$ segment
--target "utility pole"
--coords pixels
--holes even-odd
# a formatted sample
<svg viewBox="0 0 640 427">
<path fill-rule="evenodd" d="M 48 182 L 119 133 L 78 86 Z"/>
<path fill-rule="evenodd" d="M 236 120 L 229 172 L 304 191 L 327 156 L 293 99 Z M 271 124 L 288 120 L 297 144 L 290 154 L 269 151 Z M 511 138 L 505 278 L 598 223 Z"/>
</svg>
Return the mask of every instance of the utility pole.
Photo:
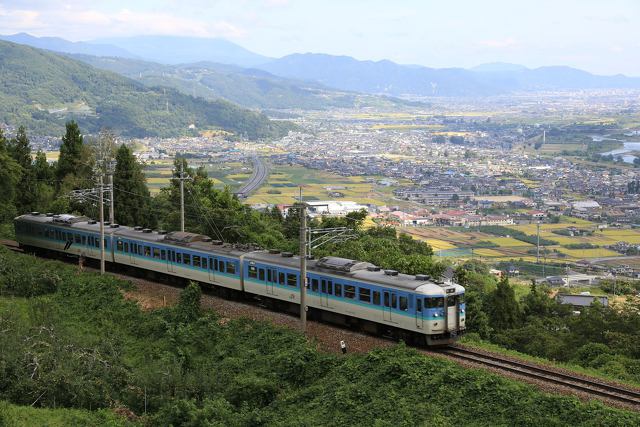
<svg viewBox="0 0 640 427">
<path fill-rule="evenodd" d="M 180 218 L 181 224 L 181 231 L 184 232 L 184 216 L 185 218 L 184 209 L 184 170 L 183 172 L 184 167 L 184 163 L 182 159 L 181 158 L 180 171 L 180 192 L 181 214 Z"/>
<path fill-rule="evenodd" d="M 105 250 L 104 243 L 105 238 L 104 227 L 104 212 L 103 203 L 104 205 L 103 196 L 103 176 L 101 172 L 98 179 L 99 191 L 99 213 L 100 235 L 100 273 L 103 274 L 105 273 Z"/>
<path fill-rule="evenodd" d="M 112 165 L 110 165 L 108 171 L 108 189 L 110 197 L 109 214 L 109 220 L 111 224 L 115 224 L 114 198 L 113 172 Z"/>
<path fill-rule="evenodd" d="M 537 244 L 536 263 L 539 264 L 540 262 L 540 221 L 538 221 L 537 224 Z"/>
<path fill-rule="evenodd" d="M 179 157 L 180 161 L 180 169 L 178 178 L 172 178 L 179 181 L 180 195 L 180 217 L 181 231 L 185 231 L 185 218 L 184 195 L 184 181 L 191 180 L 190 176 L 184 172 L 184 159 Z"/>
<path fill-rule="evenodd" d="M 307 247 L 306 240 L 307 235 L 306 214 L 306 206 L 302 200 L 302 187 L 300 187 L 300 199 L 298 204 L 300 212 L 300 245 L 299 250 L 300 254 L 300 312 L 301 326 L 303 333 L 306 333 L 306 319 L 307 315 L 306 298 L 306 280 L 307 266 L 306 251 Z"/>
</svg>

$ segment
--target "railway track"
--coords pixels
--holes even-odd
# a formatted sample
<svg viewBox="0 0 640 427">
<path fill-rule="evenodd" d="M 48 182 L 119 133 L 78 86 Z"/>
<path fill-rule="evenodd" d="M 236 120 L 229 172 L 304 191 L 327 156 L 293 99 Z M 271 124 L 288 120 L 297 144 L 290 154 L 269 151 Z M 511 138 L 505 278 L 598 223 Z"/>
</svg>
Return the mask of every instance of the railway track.
<svg viewBox="0 0 640 427">
<path fill-rule="evenodd" d="M 640 392 L 596 380 L 573 375 L 542 366 L 506 358 L 500 355 L 481 352 L 459 346 L 435 350 L 422 350 L 425 354 L 432 355 L 437 354 L 450 359 L 485 368 L 540 385 L 544 384 L 555 387 L 542 387 L 547 390 L 552 389 L 555 393 L 560 389 L 582 397 L 597 398 L 625 408 L 640 410 Z M 351 348 L 357 352 L 369 351 L 374 348 L 391 344 L 389 340 L 364 333 L 345 329 L 337 326 L 311 321 L 309 325 L 312 330 L 309 335 L 323 343 L 326 349 L 332 349 L 332 345 L 340 339 L 347 339 Z M 259 307 L 254 304 L 226 299 L 212 295 L 203 294 L 211 308 L 230 317 L 246 317 L 255 318 L 257 313 L 259 321 L 269 319 L 275 322 L 290 327 L 297 327 L 297 317 Z M 176 301 L 179 290 L 176 286 L 159 283 L 122 273 L 109 273 L 138 282 L 148 289 L 160 287 L 177 290 L 173 296 Z M 11 240 L 0 240 L 0 244 L 15 252 L 23 252 L 16 242 Z"/>
<path fill-rule="evenodd" d="M 498 355 L 492 355 L 457 346 L 440 350 L 439 352 L 453 358 L 478 364 L 498 370 L 512 373 L 547 383 L 551 383 L 592 396 L 596 396 L 640 408 L 640 392 L 601 382 L 561 372 L 541 366 L 505 358 Z"/>
</svg>

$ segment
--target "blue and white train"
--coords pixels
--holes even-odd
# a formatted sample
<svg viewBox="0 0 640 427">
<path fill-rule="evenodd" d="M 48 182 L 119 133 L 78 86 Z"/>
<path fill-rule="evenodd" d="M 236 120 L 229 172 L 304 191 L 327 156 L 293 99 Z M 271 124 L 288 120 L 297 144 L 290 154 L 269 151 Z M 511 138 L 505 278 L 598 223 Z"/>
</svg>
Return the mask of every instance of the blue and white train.
<svg viewBox="0 0 640 427">
<path fill-rule="evenodd" d="M 389 270 L 382 270 L 370 263 L 335 257 L 325 257 L 318 260 L 308 260 L 307 289 L 307 303 L 310 317 L 360 328 L 368 332 L 392 336 L 428 346 L 452 344 L 465 330 L 464 287 L 447 280 L 435 280 L 425 275 L 412 276 Z M 220 291 L 238 293 L 262 300 L 266 304 L 284 310 L 299 311 L 300 295 L 299 258 L 285 252 L 244 249 L 236 245 L 223 244 L 206 236 L 185 232 L 166 232 L 108 224 L 105 230 L 106 259 L 109 264 L 156 272 L 175 279 L 180 278 L 207 284 Z M 95 259 L 100 259 L 99 238 L 99 225 L 95 220 L 71 215 L 42 214 L 35 212 L 15 218 L 16 241 L 27 250 L 48 251 Z"/>
</svg>

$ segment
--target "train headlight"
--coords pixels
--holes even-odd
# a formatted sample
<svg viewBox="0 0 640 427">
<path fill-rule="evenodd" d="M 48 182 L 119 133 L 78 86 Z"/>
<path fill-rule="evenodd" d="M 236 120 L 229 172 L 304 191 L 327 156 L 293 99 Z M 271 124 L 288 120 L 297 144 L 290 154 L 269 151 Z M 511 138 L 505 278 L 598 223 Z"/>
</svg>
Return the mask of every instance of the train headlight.
<svg viewBox="0 0 640 427">
<path fill-rule="evenodd" d="M 439 314 L 438 313 L 434 313 L 434 317 L 439 317 Z"/>
</svg>

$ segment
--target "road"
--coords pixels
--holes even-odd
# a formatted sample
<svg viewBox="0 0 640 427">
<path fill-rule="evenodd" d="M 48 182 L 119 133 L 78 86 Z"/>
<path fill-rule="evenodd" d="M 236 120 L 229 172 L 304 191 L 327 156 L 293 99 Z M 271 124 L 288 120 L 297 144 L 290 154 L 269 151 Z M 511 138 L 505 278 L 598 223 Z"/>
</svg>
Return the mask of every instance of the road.
<svg viewBox="0 0 640 427">
<path fill-rule="evenodd" d="M 266 179 L 269 173 L 269 171 L 267 167 L 264 163 L 257 155 L 252 158 L 253 166 L 253 173 L 248 182 L 235 192 L 235 194 L 242 198 L 247 196 L 254 191 L 259 188 Z"/>
</svg>

